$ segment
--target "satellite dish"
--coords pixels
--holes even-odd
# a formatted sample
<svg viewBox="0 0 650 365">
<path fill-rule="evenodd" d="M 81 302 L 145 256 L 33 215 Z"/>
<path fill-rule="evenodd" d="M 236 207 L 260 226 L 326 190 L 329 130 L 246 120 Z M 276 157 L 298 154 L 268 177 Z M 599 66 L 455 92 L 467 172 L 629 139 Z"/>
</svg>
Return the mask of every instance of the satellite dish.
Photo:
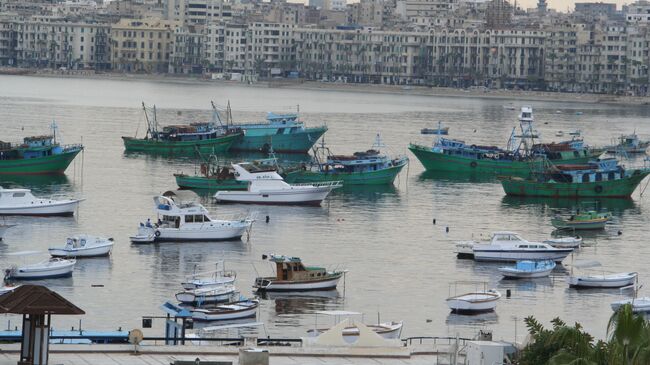
<svg viewBox="0 0 650 365">
<path fill-rule="evenodd" d="M 134 329 L 129 332 L 128 339 L 129 343 L 136 345 L 143 341 L 143 334 L 141 330 L 139 329 Z"/>
</svg>

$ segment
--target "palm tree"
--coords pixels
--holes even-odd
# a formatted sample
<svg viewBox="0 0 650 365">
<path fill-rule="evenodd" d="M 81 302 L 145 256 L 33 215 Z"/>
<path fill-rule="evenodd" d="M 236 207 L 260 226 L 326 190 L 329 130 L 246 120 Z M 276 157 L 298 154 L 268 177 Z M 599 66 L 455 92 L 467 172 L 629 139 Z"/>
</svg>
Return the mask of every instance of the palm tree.
<svg viewBox="0 0 650 365">
<path fill-rule="evenodd" d="M 610 348 L 610 358 L 613 362 L 612 363 L 633 365 L 650 363 L 650 326 L 644 317 L 634 313 L 631 305 L 625 305 L 612 315 L 608 323 L 607 330 Z"/>
</svg>

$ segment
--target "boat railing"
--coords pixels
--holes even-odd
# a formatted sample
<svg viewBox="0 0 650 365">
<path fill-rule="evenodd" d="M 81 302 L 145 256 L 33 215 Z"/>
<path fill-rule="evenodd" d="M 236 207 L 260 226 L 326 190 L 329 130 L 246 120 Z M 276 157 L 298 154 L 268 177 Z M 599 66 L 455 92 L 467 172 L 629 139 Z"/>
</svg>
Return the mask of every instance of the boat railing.
<svg viewBox="0 0 650 365">
<path fill-rule="evenodd" d="M 339 180 L 335 181 L 316 182 L 306 183 L 301 183 L 291 184 L 291 186 L 304 186 L 325 187 L 339 187 L 343 186 L 343 181 Z"/>
</svg>

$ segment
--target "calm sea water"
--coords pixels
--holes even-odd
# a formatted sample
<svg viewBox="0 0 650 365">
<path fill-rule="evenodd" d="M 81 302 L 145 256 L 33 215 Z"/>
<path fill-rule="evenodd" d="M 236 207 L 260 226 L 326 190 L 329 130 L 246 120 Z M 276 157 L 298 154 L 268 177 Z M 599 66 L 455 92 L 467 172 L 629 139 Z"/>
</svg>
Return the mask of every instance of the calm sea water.
<svg viewBox="0 0 650 365">
<path fill-rule="evenodd" d="M 142 316 L 163 314 L 158 307 L 180 290 L 180 282 L 198 266 L 207 270 L 220 259 L 238 273 L 237 283 L 243 294 L 250 295 L 254 276 L 272 273 L 269 264 L 261 260 L 262 254 L 273 253 L 300 256 L 306 264 L 348 268 L 346 279 L 335 292 L 296 296 L 278 295 L 261 300 L 260 319 L 271 336 L 301 336 L 315 323 L 314 311 L 335 309 L 364 312 L 366 321 L 404 320 L 404 336 L 457 335 L 472 336 L 480 329 L 491 328 L 497 338 L 522 340 L 525 330 L 522 319 L 531 314 L 546 322 L 556 316 L 581 323 L 591 332 L 602 338 L 610 312 L 609 302 L 623 298 L 618 290 L 579 292 L 566 287 L 567 268 L 560 268 L 549 278 L 532 281 L 501 281 L 495 265 L 455 259 L 453 241 L 470 239 L 498 230 L 513 230 L 532 240 L 548 238 L 553 230 L 549 220 L 555 211 L 570 212 L 574 202 L 506 198 L 498 182 L 469 181 L 453 176 L 426 175 L 414 156 L 393 187 L 359 187 L 335 192 L 321 207 L 217 206 L 205 194 L 201 201 L 215 216 L 254 211 L 270 216 L 270 223 L 256 222 L 249 241 L 221 243 L 169 243 L 135 246 L 128 239 L 140 222 L 153 215 L 152 196 L 176 188 L 172 174 L 181 171 L 192 174 L 196 168 L 194 160 L 124 154 L 121 137 L 145 132 L 140 102 L 157 105 L 161 124 L 209 118 L 210 100 L 223 105 L 230 99 L 236 121 L 261 120 L 268 111 L 287 111 L 299 104 L 302 119 L 313 125 L 327 124 L 326 141 L 335 153 L 349 153 L 369 148 L 378 132 L 393 153 L 407 154 L 408 141 L 430 143 L 432 138 L 419 135 L 419 130 L 442 122 L 451 127 L 451 136 L 476 143 L 504 146 L 512 128 L 517 125 L 517 112 L 503 109 L 503 103 L 534 106 L 539 129 L 547 140 L 556 140 L 555 131 L 581 129 L 589 144 L 609 144 L 613 136 L 634 131 L 641 135 L 650 134 L 648 107 L 518 101 L 282 89 L 185 82 L 90 80 L 0 76 L 0 140 L 19 140 L 22 136 L 47 133 L 50 120 L 56 120 L 63 143 L 82 142 L 87 148 L 62 178 L 11 180 L 0 177 L 2 186 L 27 186 L 42 195 L 61 194 L 85 197 L 76 218 L 10 218 L 6 221 L 18 224 L 0 245 L 0 261 L 4 268 L 19 259 L 7 253 L 25 250 L 45 251 L 48 246 L 64 244 L 66 236 L 84 233 L 115 237 L 116 244 L 111 258 L 79 260 L 72 278 L 41 281 L 84 309 L 83 327 L 97 329 L 140 328 Z M 597 259 L 609 270 L 639 271 L 641 283 L 650 278 L 647 232 L 649 201 L 637 191 L 630 201 L 615 200 L 602 203 L 615 215 L 614 223 L 604 231 L 586 236 L 588 246 L 575 255 L 575 259 Z M 500 300 L 495 314 L 476 316 L 450 315 L 444 300 L 456 281 L 483 281 L 505 293 L 509 288 L 513 297 Z M 55 327 L 75 326 L 79 318 L 57 317 Z M 160 319 L 147 334 L 162 335 Z M 459 293 L 473 288 L 458 286 Z M 318 316 L 321 324 L 333 322 Z"/>
</svg>

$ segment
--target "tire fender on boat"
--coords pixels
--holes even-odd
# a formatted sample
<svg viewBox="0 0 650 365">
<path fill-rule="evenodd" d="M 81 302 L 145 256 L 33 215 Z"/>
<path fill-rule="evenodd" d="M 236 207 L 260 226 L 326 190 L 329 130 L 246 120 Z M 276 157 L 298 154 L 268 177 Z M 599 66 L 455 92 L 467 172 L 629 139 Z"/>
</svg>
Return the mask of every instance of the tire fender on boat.
<svg viewBox="0 0 650 365">
<path fill-rule="evenodd" d="M 156 230 L 154 234 L 156 237 L 160 237 L 161 233 L 159 230 Z"/>
<path fill-rule="evenodd" d="M 470 167 L 475 168 L 477 167 L 477 163 L 476 161 L 472 161 L 470 164 Z"/>
<path fill-rule="evenodd" d="M 602 193 L 603 189 L 603 187 L 599 185 L 597 185 L 596 187 L 595 185 L 594 191 L 597 193 Z"/>
</svg>

